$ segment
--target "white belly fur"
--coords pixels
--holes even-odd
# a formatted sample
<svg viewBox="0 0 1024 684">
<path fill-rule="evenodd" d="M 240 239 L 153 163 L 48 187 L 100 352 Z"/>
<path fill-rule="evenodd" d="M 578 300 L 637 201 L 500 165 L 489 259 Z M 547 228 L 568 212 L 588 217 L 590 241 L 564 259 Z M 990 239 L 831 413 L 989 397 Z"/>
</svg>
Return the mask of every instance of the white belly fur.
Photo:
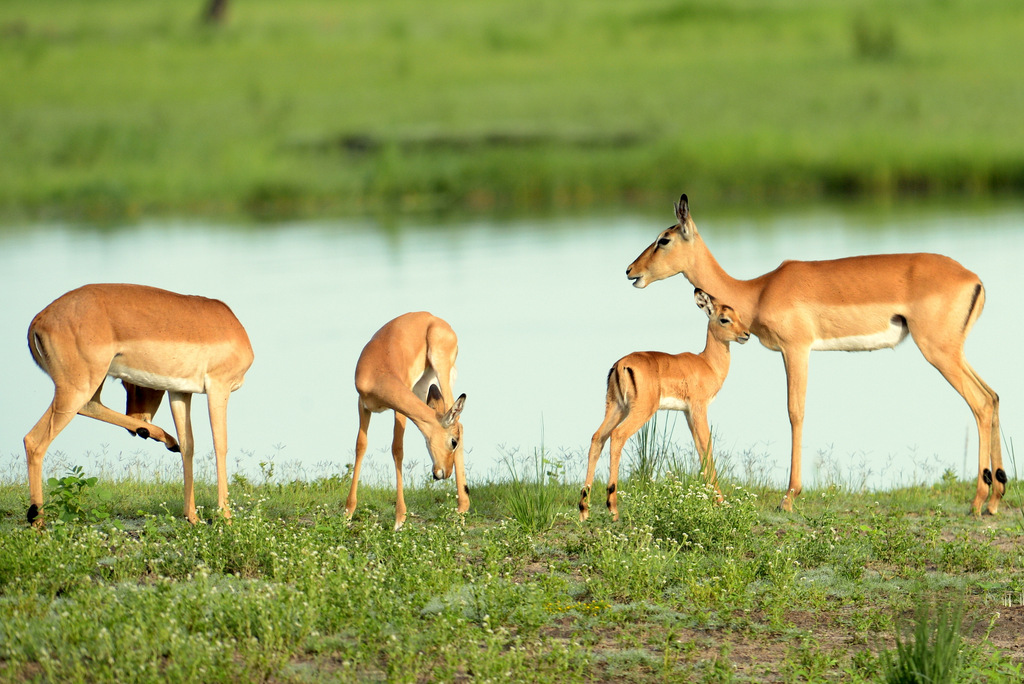
<svg viewBox="0 0 1024 684">
<path fill-rule="evenodd" d="M 811 346 L 811 350 L 864 351 L 868 351 L 894 347 L 906 337 L 908 330 L 905 325 L 893 323 L 886 329 L 876 333 L 835 338 L 815 340 Z"/>
<path fill-rule="evenodd" d="M 659 409 L 681 411 L 689 411 L 689 403 L 676 397 L 660 397 Z"/>
<path fill-rule="evenodd" d="M 108 371 L 108 376 L 140 386 L 176 392 L 189 393 L 205 393 L 205 388 L 202 378 L 191 377 L 183 378 L 168 377 L 147 371 L 128 367 L 120 364 L 115 360 L 111 365 Z"/>
</svg>

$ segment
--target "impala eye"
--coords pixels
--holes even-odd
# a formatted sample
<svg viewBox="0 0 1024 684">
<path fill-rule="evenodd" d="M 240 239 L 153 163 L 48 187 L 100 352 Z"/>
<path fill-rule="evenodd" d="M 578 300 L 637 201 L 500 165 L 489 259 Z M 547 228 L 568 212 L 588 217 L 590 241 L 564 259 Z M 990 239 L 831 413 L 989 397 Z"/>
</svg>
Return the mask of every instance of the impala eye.
<svg viewBox="0 0 1024 684">
<path fill-rule="evenodd" d="M 458 444 L 458 440 L 456 439 L 452 439 L 451 442 L 451 448 L 453 451 L 457 448 Z"/>
<path fill-rule="evenodd" d="M 662 237 L 662 238 L 658 240 L 658 245 L 661 246 L 667 245 L 670 241 L 671 240 L 667 237 Z"/>
<path fill-rule="evenodd" d="M 719 319 L 720 324 L 724 326 L 729 324 L 730 323 L 729 319 L 723 317 Z"/>
</svg>

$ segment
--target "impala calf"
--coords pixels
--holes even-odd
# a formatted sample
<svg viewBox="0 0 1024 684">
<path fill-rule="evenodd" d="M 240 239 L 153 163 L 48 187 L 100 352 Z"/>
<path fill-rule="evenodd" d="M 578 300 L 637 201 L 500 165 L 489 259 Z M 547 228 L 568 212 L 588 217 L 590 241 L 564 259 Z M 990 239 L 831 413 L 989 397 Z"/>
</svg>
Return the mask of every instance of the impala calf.
<svg viewBox="0 0 1024 684">
<path fill-rule="evenodd" d="M 358 394 L 359 424 L 350 492 L 346 504 L 346 516 L 351 518 L 357 505 L 357 487 L 361 465 L 367 446 L 367 431 L 371 414 L 391 409 L 395 416 L 392 451 L 395 467 L 397 487 L 395 530 L 400 529 L 406 518 L 402 471 L 406 420 L 410 418 L 423 435 L 432 461 L 432 473 L 435 480 L 448 478 L 455 471 L 458 512 L 467 512 L 470 503 L 465 474 L 461 424 L 459 418 L 465 403 L 465 393 L 453 402 L 452 386 L 456 377 L 457 338 L 451 327 L 443 320 L 426 312 L 413 312 L 397 317 L 378 330 L 360 353 L 355 372 L 355 384 Z"/>
<path fill-rule="evenodd" d="M 190 411 L 192 393 L 207 393 L 217 469 L 219 509 L 229 518 L 226 465 L 227 438 L 226 409 L 230 393 L 241 386 L 254 357 L 247 334 L 230 309 L 220 301 L 196 296 L 188 296 L 140 285 L 120 284 L 91 284 L 64 294 L 39 313 L 29 325 L 28 342 L 33 359 L 55 384 L 54 398 L 48 409 L 24 439 L 30 488 L 29 523 L 41 521 L 43 500 L 42 463 L 47 448 L 77 413 L 122 427 L 139 436 L 160 441 L 171 451 L 181 451 L 184 474 L 184 513 L 189 522 L 197 522 L 193 484 L 193 440 Z M 106 376 L 122 379 L 128 396 L 125 415 L 101 404 L 102 386 Z M 165 391 L 169 396 L 178 441 L 150 421 Z"/>
<path fill-rule="evenodd" d="M 608 376 L 605 418 L 591 440 L 587 473 L 579 504 L 580 520 L 585 521 L 589 515 L 589 496 L 598 460 L 606 441 L 611 437 L 610 454 L 611 459 L 607 505 L 614 520 L 618 520 L 617 486 L 620 457 L 623 446 L 659 409 L 680 410 L 684 412 L 700 459 L 703 478 L 718 491 L 717 478 L 712 456 L 711 437 L 707 417 L 707 407 L 720 390 L 728 372 L 730 360 L 729 342 L 736 341 L 743 345 L 751 334 L 732 308 L 720 303 L 700 289 L 695 289 L 694 296 L 696 303 L 709 317 L 705 349 L 700 354 L 684 353 L 675 355 L 659 352 L 635 352 L 620 359 L 611 369 Z"/>
<path fill-rule="evenodd" d="M 627 268 L 626 275 L 638 289 L 681 272 L 694 286 L 708 290 L 730 303 L 765 347 L 782 352 L 787 378 L 792 441 L 790 482 L 780 508 L 792 510 L 793 500 L 801 491 L 801 446 L 809 354 L 811 350 L 863 351 L 893 347 L 910 334 L 924 356 L 967 402 L 976 420 L 979 436 L 977 489 L 971 510 L 977 515 L 988 497 L 987 512 L 996 514 L 1007 483 L 999 444 L 998 395 L 979 377 L 964 356 L 965 338 L 982 312 L 986 293 L 979 277 L 948 257 L 930 253 L 870 255 L 823 261 L 786 261 L 773 271 L 750 280 L 735 280 L 719 265 L 704 242 L 690 214 L 686 194 L 676 206 L 676 224 L 666 230 Z"/>
</svg>

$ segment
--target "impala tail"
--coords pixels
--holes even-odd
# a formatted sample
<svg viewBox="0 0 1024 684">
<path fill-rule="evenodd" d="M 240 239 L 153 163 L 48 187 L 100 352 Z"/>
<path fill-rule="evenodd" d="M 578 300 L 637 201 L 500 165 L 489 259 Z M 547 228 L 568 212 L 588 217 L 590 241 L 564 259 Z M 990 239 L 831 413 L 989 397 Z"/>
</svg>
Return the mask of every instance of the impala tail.
<svg viewBox="0 0 1024 684">
<path fill-rule="evenodd" d="M 625 359 L 619 361 L 609 370 L 607 382 L 607 403 L 618 405 L 622 410 L 627 412 L 630 406 L 636 398 L 638 390 L 635 370 L 627 364 Z"/>
</svg>

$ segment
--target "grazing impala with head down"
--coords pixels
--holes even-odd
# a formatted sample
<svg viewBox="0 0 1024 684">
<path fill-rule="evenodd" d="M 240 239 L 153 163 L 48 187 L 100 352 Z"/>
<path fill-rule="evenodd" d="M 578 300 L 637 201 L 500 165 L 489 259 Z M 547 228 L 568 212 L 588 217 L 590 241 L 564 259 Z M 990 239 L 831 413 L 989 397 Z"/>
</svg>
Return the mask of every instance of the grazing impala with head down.
<svg viewBox="0 0 1024 684">
<path fill-rule="evenodd" d="M 52 378 L 55 388 L 52 404 L 24 439 L 30 487 L 29 522 L 36 522 L 43 510 L 42 462 L 48 446 L 77 413 L 126 428 L 135 435 L 163 442 L 169 450 L 182 452 L 184 475 L 184 513 L 189 522 L 197 522 L 193 485 L 193 440 L 190 413 L 192 393 L 207 393 L 218 479 L 218 507 L 229 518 L 226 465 L 227 438 L 226 413 L 229 394 L 241 386 L 254 357 L 247 334 L 230 309 L 220 301 L 131 284 L 92 284 L 64 294 L 39 313 L 30 324 L 27 341 L 34 360 Z M 100 403 L 102 386 L 106 376 L 122 379 L 128 394 L 126 414 L 116 412 Z M 150 421 L 166 390 L 177 434 L 177 441 Z"/>
<path fill-rule="evenodd" d="M 459 420 L 467 396 L 463 393 L 454 403 L 452 387 L 456 376 L 457 338 L 451 327 L 443 320 L 426 312 L 414 312 L 397 317 L 378 330 L 360 353 L 355 372 L 355 383 L 358 394 L 359 424 L 351 486 L 346 505 L 346 515 L 351 518 L 357 505 L 357 487 L 361 465 L 367 446 L 367 431 L 372 413 L 393 409 L 395 418 L 392 452 L 396 471 L 397 491 L 395 530 L 400 529 L 406 518 L 402 471 L 406 419 L 411 419 L 423 435 L 432 461 L 433 479 L 446 479 L 455 471 L 458 512 L 467 512 L 470 503 L 465 474 L 461 424 Z"/>
<path fill-rule="evenodd" d="M 729 302 L 765 347 L 782 352 L 787 376 L 789 414 L 792 431 L 791 478 L 781 508 L 792 511 L 793 500 L 801 492 L 801 440 L 809 354 L 811 350 L 863 351 L 893 347 L 910 334 L 924 356 L 966 401 L 974 414 L 979 434 L 977 490 L 971 509 L 978 515 L 987 499 L 987 513 L 996 513 L 1007 482 L 999 445 L 998 395 L 977 374 L 964 357 L 964 342 L 985 303 L 985 290 L 978 276 L 948 257 L 929 253 L 870 255 L 823 261 L 785 261 L 777 269 L 751 280 L 737 280 L 728 275 L 711 254 L 690 215 L 685 194 L 676 206 L 676 224 L 664 231 L 625 271 L 637 289 L 681 272 L 691 283 Z"/>
<path fill-rule="evenodd" d="M 624 357 L 614 364 L 608 374 L 605 418 L 592 438 L 587 473 L 579 504 L 580 521 L 589 517 L 589 496 L 598 460 L 606 440 L 611 437 L 610 454 L 611 461 L 607 505 L 614 519 L 618 519 L 617 486 L 620 457 L 623 445 L 635 433 L 660 409 L 680 410 L 684 412 L 700 460 L 703 478 L 718 491 L 717 478 L 712 455 L 710 431 L 707 418 L 708 406 L 721 388 L 729 369 L 729 341 L 745 344 L 751 334 L 732 308 L 720 303 L 698 288 L 693 294 L 697 304 L 709 317 L 705 349 L 699 354 L 685 353 L 674 355 L 658 352 L 635 352 Z"/>
</svg>

